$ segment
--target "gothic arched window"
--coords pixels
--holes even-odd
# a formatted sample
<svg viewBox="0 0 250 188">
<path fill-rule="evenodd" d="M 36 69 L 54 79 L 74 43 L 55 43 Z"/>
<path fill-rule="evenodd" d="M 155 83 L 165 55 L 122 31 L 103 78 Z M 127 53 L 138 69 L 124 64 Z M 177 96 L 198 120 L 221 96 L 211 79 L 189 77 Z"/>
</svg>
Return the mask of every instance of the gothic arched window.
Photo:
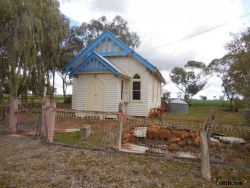
<svg viewBox="0 0 250 188">
<path fill-rule="evenodd" d="M 132 93 L 132 99 L 135 100 L 141 100 L 141 79 L 139 75 L 137 74 L 135 74 L 133 78 Z"/>
</svg>

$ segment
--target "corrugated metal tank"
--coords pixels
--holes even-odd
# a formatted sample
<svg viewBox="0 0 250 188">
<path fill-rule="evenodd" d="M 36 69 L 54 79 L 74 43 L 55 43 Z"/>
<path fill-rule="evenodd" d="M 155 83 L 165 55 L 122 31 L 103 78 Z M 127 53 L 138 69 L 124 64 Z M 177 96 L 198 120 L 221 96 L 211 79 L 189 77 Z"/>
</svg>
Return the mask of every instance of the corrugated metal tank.
<svg viewBox="0 0 250 188">
<path fill-rule="evenodd" d="M 168 108 L 168 112 L 175 113 L 188 113 L 188 104 L 185 102 L 179 99 L 175 99 L 177 100 L 174 100 L 170 102 L 169 101 Z"/>
</svg>

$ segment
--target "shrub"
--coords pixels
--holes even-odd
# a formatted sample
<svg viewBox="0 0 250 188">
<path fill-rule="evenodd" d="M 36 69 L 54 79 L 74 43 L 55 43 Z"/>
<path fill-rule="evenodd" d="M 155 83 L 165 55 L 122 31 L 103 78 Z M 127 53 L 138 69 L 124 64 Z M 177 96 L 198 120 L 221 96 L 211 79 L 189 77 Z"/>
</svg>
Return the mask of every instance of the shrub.
<svg viewBox="0 0 250 188">
<path fill-rule="evenodd" d="M 247 126 L 250 126 L 250 109 L 245 109 L 245 117 Z"/>
<path fill-rule="evenodd" d="M 64 98 L 64 103 L 67 104 L 71 104 L 72 102 L 72 95 L 67 95 L 65 99 Z"/>
<path fill-rule="evenodd" d="M 205 101 L 206 99 L 207 101 L 207 97 L 205 96 L 200 96 L 201 99 Z"/>
</svg>

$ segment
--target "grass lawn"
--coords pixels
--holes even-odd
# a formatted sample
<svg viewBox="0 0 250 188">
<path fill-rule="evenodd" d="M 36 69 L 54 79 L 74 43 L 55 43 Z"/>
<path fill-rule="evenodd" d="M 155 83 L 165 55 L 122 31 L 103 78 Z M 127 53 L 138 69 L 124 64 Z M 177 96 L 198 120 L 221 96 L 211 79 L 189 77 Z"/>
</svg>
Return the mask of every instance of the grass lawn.
<svg viewBox="0 0 250 188">
<path fill-rule="evenodd" d="M 94 121 L 71 119 L 61 119 L 57 118 L 56 121 L 56 127 L 55 127 L 57 130 L 54 139 L 55 142 L 60 143 L 72 145 L 75 145 L 79 147 L 110 147 L 114 146 L 115 137 L 115 129 L 117 122 L 115 121 L 110 122 L 100 121 L 98 122 Z M 79 131 L 73 132 L 60 132 L 60 130 L 72 128 L 80 128 L 84 126 L 84 125 L 88 124 L 91 125 L 91 134 L 85 139 L 80 138 L 80 133 Z"/>
<path fill-rule="evenodd" d="M 206 121 L 210 113 L 210 112 L 213 108 L 217 108 L 219 106 L 206 106 L 199 105 L 195 106 L 189 107 L 189 112 L 185 114 L 166 113 L 164 116 L 164 118 L 168 120 L 183 121 L 197 122 L 197 123 Z M 223 111 L 223 109 L 222 109 L 216 114 L 215 121 L 222 124 L 239 124 L 241 125 L 245 123 L 244 114 L 241 112 L 234 112 L 232 113 L 227 111 Z"/>
<path fill-rule="evenodd" d="M 107 132 L 106 134 L 100 131 L 99 130 L 99 134 L 96 130 L 94 134 L 93 132 L 87 139 L 81 139 L 80 137 L 80 133 L 78 130 L 77 132 L 63 133 L 59 133 L 55 134 L 54 138 L 54 142 L 59 143 L 61 143 L 71 145 L 75 145 L 79 147 L 104 147 L 110 145 L 114 145 L 114 140 L 111 135 L 111 137 L 109 137 L 110 133 L 108 134 Z"/>
</svg>

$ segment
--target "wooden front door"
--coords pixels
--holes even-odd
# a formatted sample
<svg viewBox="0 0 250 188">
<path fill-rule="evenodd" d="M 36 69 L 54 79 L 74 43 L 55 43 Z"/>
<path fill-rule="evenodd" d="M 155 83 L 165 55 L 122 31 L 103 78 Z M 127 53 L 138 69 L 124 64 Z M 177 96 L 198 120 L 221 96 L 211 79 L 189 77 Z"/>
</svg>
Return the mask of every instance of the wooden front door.
<svg viewBox="0 0 250 188">
<path fill-rule="evenodd" d="M 95 78 L 89 84 L 87 90 L 87 110 L 92 111 L 104 111 L 105 95 L 105 87 L 103 82 L 99 79 Z"/>
</svg>

